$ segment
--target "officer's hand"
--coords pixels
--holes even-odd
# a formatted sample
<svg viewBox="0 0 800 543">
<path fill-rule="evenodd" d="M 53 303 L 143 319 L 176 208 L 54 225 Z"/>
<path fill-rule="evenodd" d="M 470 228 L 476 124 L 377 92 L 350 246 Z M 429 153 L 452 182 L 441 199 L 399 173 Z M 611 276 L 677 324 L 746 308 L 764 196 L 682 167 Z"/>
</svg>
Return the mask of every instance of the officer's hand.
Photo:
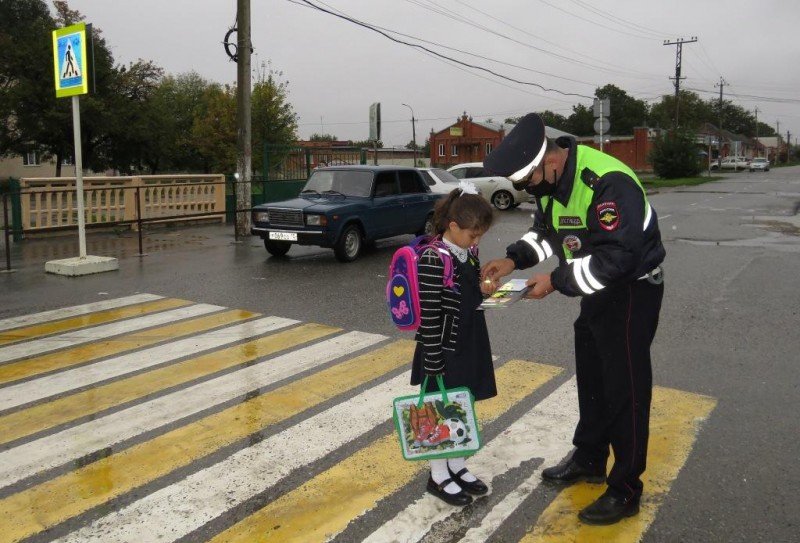
<svg viewBox="0 0 800 543">
<path fill-rule="evenodd" d="M 524 297 L 531 299 L 541 299 L 552 293 L 554 291 L 549 274 L 536 274 L 529 279 L 526 284 L 529 288 Z"/>
<path fill-rule="evenodd" d="M 494 286 L 492 292 L 499 286 L 500 280 L 511 273 L 515 268 L 514 261 L 509 258 L 502 258 L 490 261 L 481 268 L 481 278 L 483 285 L 486 279 L 490 279 Z"/>
</svg>

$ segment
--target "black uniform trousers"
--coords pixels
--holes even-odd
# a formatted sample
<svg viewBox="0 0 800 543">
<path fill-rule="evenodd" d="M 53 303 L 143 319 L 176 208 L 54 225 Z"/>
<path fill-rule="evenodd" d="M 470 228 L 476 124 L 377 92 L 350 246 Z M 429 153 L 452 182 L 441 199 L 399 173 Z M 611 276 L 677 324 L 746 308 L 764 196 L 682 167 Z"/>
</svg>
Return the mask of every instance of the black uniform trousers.
<svg viewBox="0 0 800 543">
<path fill-rule="evenodd" d="M 610 444 L 614 455 L 614 464 L 607 478 L 607 483 L 611 492 L 621 498 L 639 498 L 643 487 L 640 477 L 646 467 L 652 382 L 650 347 L 656 332 L 664 289 L 664 284 L 655 285 L 645 280 L 637 280 L 630 283 L 615 287 L 609 287 L 581 300 L 581 312 L 574 325 L 575 333 L 576 372 L 580 418 L 572 441 L 577 449 L 573 460 L 586 467 L 606 465 Z"/>
</svg>

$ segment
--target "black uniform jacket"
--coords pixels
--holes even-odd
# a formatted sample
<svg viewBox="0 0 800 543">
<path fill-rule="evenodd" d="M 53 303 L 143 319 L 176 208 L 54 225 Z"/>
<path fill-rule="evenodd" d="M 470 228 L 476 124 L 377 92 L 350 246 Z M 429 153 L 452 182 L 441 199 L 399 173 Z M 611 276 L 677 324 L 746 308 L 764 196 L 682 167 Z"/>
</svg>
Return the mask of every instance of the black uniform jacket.
<svg viewBox="0 0 800 543">
<path fill-rule="evenodd" d="M 532 227 L 522 239 L 507 247 L 507 257 L 513 260 L 517 269 L 530 268 L 554 253 L 559 257 L 559 267 L 550 274 L 553 287 L 568 296 L 587 296 L 604 288 L 625 283 L 645 277 L 663 262 L 665 256 L 655 211 L 651 205 L 652 215 L 645 221 L 645 202 L 642 190 L 633 178 L 620 171 L 609 172 L 601 177 L 594 175 L 589 165 L 581 172 L 576 172 L 576 141 L 570 137 L 561 137 L 555 143 L 570 150 L 564 171 L 558 180 L 553 197 L 564 205 L 568 204 L 574 183 L 587 183 L 594 191 L 590 207 L 586 212 L 586 228 L 580 231 L 563 228 L 558 231 L 553 227 L 550 209 L 537 209 Z M 610 231 L 607 225 L 601 226 L 601 211 L 612 203 L 619 222 Z M 561 245 L 569 247 L 572 258 L 568 260 Z"/>
</svg>

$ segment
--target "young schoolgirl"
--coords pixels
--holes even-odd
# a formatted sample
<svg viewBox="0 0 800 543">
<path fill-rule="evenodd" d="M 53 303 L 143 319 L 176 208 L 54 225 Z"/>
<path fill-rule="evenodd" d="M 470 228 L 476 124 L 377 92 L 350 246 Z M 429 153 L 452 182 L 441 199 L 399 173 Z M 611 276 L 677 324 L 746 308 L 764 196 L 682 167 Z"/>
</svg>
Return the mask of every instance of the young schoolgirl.
<svg viewBox="0 0 800 543">
<path fill-rule="evenodd" d="M 434 214 L 434 222 L 437 235 L 452 255 L 453 269 L 453 289 L 443 286 L 444 265 L 436 248 L 428 248 L 419 256 L 418 269 L 421 321 L 415 338 L 417 343 L 412 366 L 411 385 L 419 385 L 426 376 L 442 375 L 447 389 L 464 386 L 470 389 L 476 401 L 491 398 L 497 394 L 488 332 L 483 311 L 477 309 L 483 300 L 482 292 L 489 294 L 488 286 L 480 282 L 480 268 L 476 247 L 481 237 L 489 228 L 493 220 L 493 210 L 471 182 L 461 181 L 458 188 L 437 203 Z M 470 494 L 479 495 L 487 493 L 489 487 L 467 470 L 464 457 L 430 461 L 431 471 L 426 490 L 449 504 L 462 506 L 473 502 Z M 435 378 L 428 379 L 427 392 L 439 391 Z"/>
</svg>

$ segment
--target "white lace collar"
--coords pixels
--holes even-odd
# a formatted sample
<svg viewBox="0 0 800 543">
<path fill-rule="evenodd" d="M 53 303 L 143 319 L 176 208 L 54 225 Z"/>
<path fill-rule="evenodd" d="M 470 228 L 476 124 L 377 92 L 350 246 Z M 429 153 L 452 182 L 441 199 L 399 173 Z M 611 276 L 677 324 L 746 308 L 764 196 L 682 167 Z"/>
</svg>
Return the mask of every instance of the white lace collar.
<svg viewBox="0 0 800 543">
<path fill-rule="evenodd" d="M 442 240 L 449 250 L 461 263 L 465 263 L 467 261 L 469 250 L 462 248 L 443 237 L 442 236 Z"/>
</svg>

